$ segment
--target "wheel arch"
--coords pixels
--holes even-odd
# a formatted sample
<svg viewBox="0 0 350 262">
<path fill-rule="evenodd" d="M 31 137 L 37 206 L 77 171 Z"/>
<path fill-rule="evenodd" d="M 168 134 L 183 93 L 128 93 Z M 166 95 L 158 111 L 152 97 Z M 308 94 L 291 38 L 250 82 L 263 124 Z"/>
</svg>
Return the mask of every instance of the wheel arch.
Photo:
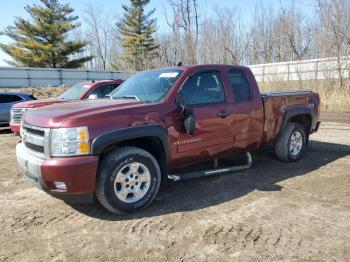
<svg viewBox="0 0 350 262">
<path fill-rule="evenodd" d="M 283 118 L 279 132 L 276 138 L 276 140 L 280 137 L 284 129 L 287 125 L 290 122 L 299 124 L 303 126 L 305 130 L 306 138 L 306 143 L 308 143 L 309 137 L 311 130 L 314 117 L 314 114 L 312 110 L 308 108 L 296 108 L 294 109 L 289 110 L 284 114 Z"/>
<path fill-rule="evenodd" d="M 170 161 L 170 152 L 167 129 L 160 125 L 144 125 L 146 126 L 130 127 L 106 133 L 95 138 L 92 142 L 91 151 L 93 155 L 99 155 L 102 159 L 110 152 L 117 148 L 128 146 L 138 147 L 147 151 L 156 158 L 161 169 L 162 177 L 162 183 L 166 185 L 168 168 Z"/>
</svg>

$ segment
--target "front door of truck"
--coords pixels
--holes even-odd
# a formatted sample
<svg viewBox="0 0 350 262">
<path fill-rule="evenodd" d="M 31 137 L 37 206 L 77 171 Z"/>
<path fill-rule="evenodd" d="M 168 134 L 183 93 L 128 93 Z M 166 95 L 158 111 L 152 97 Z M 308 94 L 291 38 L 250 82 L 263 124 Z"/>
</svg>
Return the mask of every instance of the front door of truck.
<svg viewBox="0 0 350 262">
<path fill-rule="evenodd" d="M 186 162 L 190 159 L 195 162 L 210 159 L 217 153 L 232 149 L 233 139 L 231 128 L 231 121 L 226 100 L 225 89 L 221 77 L 220 72 L 216 70 L 201 71 L 191 76 L 182 87 L 182 92 L 186 106 L 192 109 L 196 119 L 196 127 L 193 134 L 186 134 L 184 128 L 181 128 L 174 139 L 174 144 L 176 148 L 178 159 L 178 164 L 181 165 L 182 160 Z"/>
</svg>

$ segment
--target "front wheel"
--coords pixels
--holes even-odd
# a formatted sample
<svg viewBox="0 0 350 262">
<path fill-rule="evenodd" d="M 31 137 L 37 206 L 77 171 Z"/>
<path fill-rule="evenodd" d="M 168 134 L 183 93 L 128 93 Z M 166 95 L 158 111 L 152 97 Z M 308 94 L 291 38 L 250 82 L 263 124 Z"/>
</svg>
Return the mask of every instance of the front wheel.
<svg viewBox="0 0 350 262">
<path fill-rule="evenodd" d="M 96 197 L 103 206 L 110 211 L 117 214 L 130 213 L 146 207 L 154 200 L 159 190 L 161 179 L 161 172 L 157 161 L 151 154 L 144 150 L 136 147 L 122 147 L 108 154 L 106 158 L 101 162 L 96 183 Z"/>
<path fill-rule="evenodd" d="M 278 158 L 279 159 L 286 162 L 294 162 L 300 160 L 302 156 L 306 143 L 306 136 L 304 127 L 296 123 L 288 123 L 283 131 L 281 135 L 275 144 L 275 153 Z"/>
</svg>

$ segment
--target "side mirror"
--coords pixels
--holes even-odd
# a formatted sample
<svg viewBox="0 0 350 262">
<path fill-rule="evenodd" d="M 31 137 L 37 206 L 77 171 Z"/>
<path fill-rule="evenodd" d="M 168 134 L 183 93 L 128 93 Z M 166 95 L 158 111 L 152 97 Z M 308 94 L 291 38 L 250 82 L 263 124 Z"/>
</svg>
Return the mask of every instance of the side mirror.
<svg viewBox="0 0 350 262">
<path fill-rule="evenodd" d="M 89 100 L 97 99 L 98 98 L 96 94 L 90 94 L 88 97 Z"/>
<path fill-rule="evenodd" d="M 184 126 L 187 134 L 193 134 L 196 126 L 196 118 L 191 108 L 187 107 L 184 99 L 183 94 L 180 89 L 177 95 L 175 100 L 176 104 L 181 111 L 185 119 L 184 120 Z"/>
</svg>

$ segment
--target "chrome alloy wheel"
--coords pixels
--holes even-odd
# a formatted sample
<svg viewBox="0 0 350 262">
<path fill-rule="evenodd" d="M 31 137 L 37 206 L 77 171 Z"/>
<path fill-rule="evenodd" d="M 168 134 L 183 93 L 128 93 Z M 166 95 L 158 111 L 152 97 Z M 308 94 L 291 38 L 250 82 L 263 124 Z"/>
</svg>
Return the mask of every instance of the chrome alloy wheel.
<svg viewBox="0 0 350 262">
<path fill-rule="evenodd" d="M 134 203 L 138 201 L 143 198 L 146 194 L 150 186 L 151 182 L 151 176 L 149 171 L 147 167 L 141 163 L 137 162 L 132 162 L 122 167 L 117 174 L 114 181 L 114 191 L 119 200 L 126 203 Z"/>
<path fill-rule="evenodd" d="M 289 149 L 292 156 L 297 156 L 300 152 L 303 146 L 303 136 L 300 131 L 296 131 L 291 135 Z"/>
</svg>

